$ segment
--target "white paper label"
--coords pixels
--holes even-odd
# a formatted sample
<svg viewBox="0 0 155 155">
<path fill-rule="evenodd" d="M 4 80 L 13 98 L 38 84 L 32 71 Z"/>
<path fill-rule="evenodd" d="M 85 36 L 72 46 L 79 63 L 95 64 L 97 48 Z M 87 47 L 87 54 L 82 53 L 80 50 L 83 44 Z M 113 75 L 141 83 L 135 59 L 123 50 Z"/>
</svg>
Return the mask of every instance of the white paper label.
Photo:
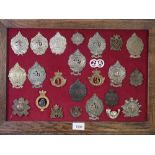
<svg viewBox="0 0 155 155">
<path fill-rule="evenodd" d="M 78 122 L 77 124 L 77 122 L 73 122 L 72 125 L 72 130 L 85 130 L 85 123 Z"/>
</svg>

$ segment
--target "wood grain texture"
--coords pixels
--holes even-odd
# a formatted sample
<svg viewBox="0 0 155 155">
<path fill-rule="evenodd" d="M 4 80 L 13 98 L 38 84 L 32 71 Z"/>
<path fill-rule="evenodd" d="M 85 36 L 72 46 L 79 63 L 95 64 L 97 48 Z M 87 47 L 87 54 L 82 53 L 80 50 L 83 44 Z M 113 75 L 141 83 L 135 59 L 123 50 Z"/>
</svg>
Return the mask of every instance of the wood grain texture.
<svg viewBox="0 0 155 155">
<path fill-rule="evenodd" d="M 1 20 L 0 27 L 0 134 L 155 134 L 155 77 L 155 20 Z M 51 122 L 12 122 L 6 121 L 6 62 L 6 56 L 7 50 L 6 46 L 7 42 L 7 28 L 70 28 L 68 29 L 75 28 L 82 28 L 87 29 L 91 28 L 111 29 L 145 29 L 149 30 L 149 73 L 148 94 L 149 98 L 148 104 L 149 102 L 148 109 L 148 121 L 146 122 L 135 123 L 127 122 L 92 122 L 86 123 L 86 131 L 72 131 L 72 122 L 65 122 L 61 123 Z"/>
</svg>

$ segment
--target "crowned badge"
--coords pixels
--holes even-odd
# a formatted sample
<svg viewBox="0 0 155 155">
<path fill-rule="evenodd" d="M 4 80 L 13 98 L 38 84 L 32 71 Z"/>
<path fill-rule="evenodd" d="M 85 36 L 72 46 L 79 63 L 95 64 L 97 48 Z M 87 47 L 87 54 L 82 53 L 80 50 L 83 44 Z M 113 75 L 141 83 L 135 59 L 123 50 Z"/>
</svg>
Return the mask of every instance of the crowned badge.
<svg viewBox="0 0 155 155">
<path fill-rule="evenodd" d="M 89 40 L 88 47 L 90 51 L 90 53 L 91 53 L 93 58 L 97 58 L 101 57 L 102 54 L 106 47 L 106 43 L 104 38 L 102 38 L 98 32 L 96 32 L 93 37 L 92 36 Z"/>
<path fill-rule="evenodd" d="M 18 34 L 11 39 L 11 47 L 13 51 L 16 55 L 22 55 L 26 53 L 28 49 L 29 43 L 27 38 L 22 35 L 20 31 L 19 30 Z"/>
<path fill-rule="evenodd" d="M 20 66 L 18 63 L 16 63 L 13 68 L 10 69 L 9 74 L 8 76 L 13 88 L 23 88 L 23 85 L 26 80 L 26 74 L 25 70 L 21 67 Z"/>
<path fill-rule="evenodd" d="M 50 40 L 49 45 L 50 43 L 51 52 L 54 54 L 59 55 L 63 54 L 66 48 L 67 42 L 65 37 L 63 36 L 58 32 L 54 35 L 56 36 L 53 36 Z"/>
</svg>

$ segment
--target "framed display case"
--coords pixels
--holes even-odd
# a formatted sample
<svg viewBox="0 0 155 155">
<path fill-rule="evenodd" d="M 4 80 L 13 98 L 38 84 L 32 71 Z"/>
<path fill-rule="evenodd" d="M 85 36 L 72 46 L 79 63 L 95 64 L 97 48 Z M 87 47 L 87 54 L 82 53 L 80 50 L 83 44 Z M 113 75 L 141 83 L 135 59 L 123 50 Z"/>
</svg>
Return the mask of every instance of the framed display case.
<svg viewBox="0 0 155 155">
<path fill-rule="evenodd" d="M 0 134 L 155 134 L 155 83 L 154 79 L 155 71 L 155 20 L 51 20 L 9 20 L 0 20 Z M 73 129 L 73 123 L 82 123 L 86 127 L 82 130 L 77 130 Z"/>
</svg>

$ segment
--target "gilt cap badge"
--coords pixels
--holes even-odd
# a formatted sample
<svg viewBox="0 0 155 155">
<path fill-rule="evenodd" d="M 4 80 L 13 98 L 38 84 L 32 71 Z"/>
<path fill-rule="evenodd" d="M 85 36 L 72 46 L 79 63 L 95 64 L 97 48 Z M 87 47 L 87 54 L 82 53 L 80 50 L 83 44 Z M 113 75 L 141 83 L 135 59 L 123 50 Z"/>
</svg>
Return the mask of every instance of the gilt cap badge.
<svg viewBox="0 0 155 155">
<path fill-rule="evenodd" d="M 26 80 L 26 74 L 25 70 L 21 67 L 20 66 L 18 63 L 16 63 L 13 68 L 10 69 L 9 74 L 8 76 L 13 88 L 22 88 L 24 83 Z"/>
<path fill-rule="evenodd" d="M 29 104 L 28 106 L 29 102 L 28 100 L 23 98 L 23 97 L 18 98 L 20 99 L 15 99 L 13 102 L 12 109 L 13 107 L 13 114 L 16 115 L 20 116 L 20 117 L 24 115 L 26 116 L 30 113 L 28 111 L 30 108 Z"/>
<path fill-rule="evenodd" d="M 48 47 L 48 41 L 39 31 L 38 33 L 35 37 L 34 36 L 31 40 L 30 46 L 32 50 L 34 53 L 34 54 L 39 55 L 43 55 L 46 51 Z"/>
<path fill-rule="evenodd" d="M 88 77 L 90 83 L 94 86 L 99 86 L 103 84 L 105 79 L 106 78 L 101 75 L 100 74 L 101 71 L 97 70 L 93 70 L 95 71 L 92 71 L 92 76 L 90 77 Z"/>
<path fill-rule="evenodd" d="M 70 86 L 69 93 L 73 101 L 79 101 L 83 100 L 83 99 L 86 95 L 86 89 L 85 85 L 78 80 L 77 80 Z"/>
<path fill-rule="evenodd" d="M 127 40 L 127 42 L 126 46 L 130 55 L 131 58 L 140 58 L 141 56 L 142 50 L 143 52 L 144 45 L 142 39 L 137 36 L 136 33 L 133 33 L 131 37 Z"/>
<path fill-rule="evenodd" d="M 92 58 L 97 58 L 101 57 L 102 54 L 106 47 L 106 43 L 104 38 L 100 36 L 101 35 L 97 32 L 96 32 L 93 37 L 92 36 L 89 40 L 88 47 L 90 51 L 91 55 L 92 53 Z"/>
<path fill-rule="evenodd" d="M 13 51 L 16 55 L 22 55 L 26 53 L 28 49 L 29 43 L 27 38 L 22 35 L 20 31 L 19 30 L 18 34 L 11 39 L 11 47 Z"/>
<path fill-rule="evenodd" d="M 76 75 L 81 75 L 81 71 L 82 71 L 86 64 L 86 59 L 84 55 L 77 49 L 74 53 L 69 56 L 68 64 L 71 70 L 72 70 L 71 74 L 78 76 Z"/>
<path fill-rule="evenodd" d="M 99 120 L 99 117 L 103 111 L 104 107 L 101 99 L 95 94 L 93 94 L 93 96 L 87 101 L 86 106 L 86 112 L 88 113 L 90 121 L 91 120 Z"/>
<path fill-rule="evenodd" d="M 63 36 L 58 32 L 54 35 L 56 36 L 53 36 L 50 40 L 49 45 L 50 43 L 51 52 L 54 54 L 59 55 L 63 54 L 66 48 L 67 42 L 65 37 Z"/>
<path fill-rule="evenodd" d="M 40 91 L 39 92 L 40 95 L 36 98 L 36 105 L 40 110 L 41 111 L 43 112 L 47 107 L 48 109 L 49 104 L 49 100 L 47 96 L 45 95 L 46 93 L 46 91 L 42 91 L 44 90 Z"/>
</svg>

